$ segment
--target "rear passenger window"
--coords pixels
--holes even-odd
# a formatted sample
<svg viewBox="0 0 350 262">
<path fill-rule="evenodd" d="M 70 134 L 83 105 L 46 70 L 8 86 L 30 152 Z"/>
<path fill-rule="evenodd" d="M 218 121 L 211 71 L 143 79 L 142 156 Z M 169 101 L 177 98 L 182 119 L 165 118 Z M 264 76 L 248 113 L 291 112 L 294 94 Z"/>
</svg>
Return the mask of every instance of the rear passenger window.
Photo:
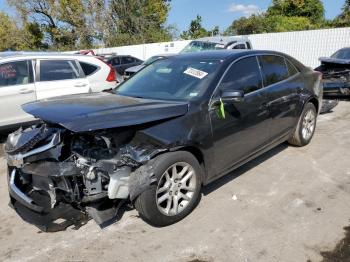
<svg viewBox="0 0 350 262">
<path fill-rule="evenodd" d="M 25 60 L 27 61 L 18 61 L 6 63 L 0 65 L 0 87 L 10 86 L 15 85 L 23 85 L 33 83 L 33 74 L 31 65 L 31 61 Z"/>
<path fill-rule="evenodd" d="M 221 84 L 221 88 L 224 89 L 241 90 L 246 94 L 257 90 L 262 88 L 262 81 L 260 72 L 258 64 L 256 57 L 248 57 L 250 58 L 245 58 L 233 64 L 227 72 L 224 77 Z"/>
<path fill-rule="evenodd" d="M 40 81 L 56 81 L 61 80 L 76 79 L 80 77 L 79 70 L 74 60 L 41 60 L 40 63 Z"/>
<path fill-rule="evenodd" d="M 288 67 L 289 76 L 293 76 L 299 73 L 299 72 L 295 66 L 288 60 L 286 58 L 287 69 Z"/>
<path fill-rule="evenodd" d="M 271 85 L 284 80 L 288 78 L 289 77 L 289 73 L 286 65 L 284 57 L 277 56 L 271 55 L 265 55 L 259 57 L 260 64 L 262 69 L 262 71 L 264 78 L 264 85 L 267 86 Z"/>
<path fill-rule="evenodd" d="M 122 64 L 125 64 L 134 63 L 135 60 L 131 57 L 123 57 L 122 60 Z"/>
<path fill-rule="evenodd" d="M 98 68 L 99 67 L 88 63 L 83 62 L 79 62 L 85 75 L 86 76 L 87 76 L 91 75 L 97 71 Z"/>
<path fill-rule="evenodd" d="M 246 48 L 245 44 L 239 44 L 235 46 L 234 45 L 233 49 L 246 49 Z"/>
<path fill-rule="evenodd" d="M 118 57 L 116 57 L 112 59 L 111 62 L 112 65 L 119 65 L 120 63 L 120 58 Z"/>
</svg>

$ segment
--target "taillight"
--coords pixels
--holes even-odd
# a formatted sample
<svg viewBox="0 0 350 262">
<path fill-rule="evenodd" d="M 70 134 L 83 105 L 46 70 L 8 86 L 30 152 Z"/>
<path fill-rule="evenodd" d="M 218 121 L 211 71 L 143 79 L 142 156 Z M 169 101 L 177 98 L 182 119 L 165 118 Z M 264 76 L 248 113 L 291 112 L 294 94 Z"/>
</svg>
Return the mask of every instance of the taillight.
<svg viewBox="0 0 350 262">
<path fill-rule="evenodd" d="M 116 80 L 116 73 L 114 69 L 111 65 L 107 64 L 109 66 L 110 70 L 110 71 L 106 79 L 106 81 L 111 82 L 115 82 Z"/>
<path fill-rule="evenodd" d="M 107 65 L 110 69 L 109 73 L 106 79 L 106 81 L 111 82 L 115 82 L 117 81 L 117 77 L 116 72 L 112 66 L 108 63 L 102 59 L 102 57 L 95 56 L 95 58 L 101 61 Z"/>
</svg>

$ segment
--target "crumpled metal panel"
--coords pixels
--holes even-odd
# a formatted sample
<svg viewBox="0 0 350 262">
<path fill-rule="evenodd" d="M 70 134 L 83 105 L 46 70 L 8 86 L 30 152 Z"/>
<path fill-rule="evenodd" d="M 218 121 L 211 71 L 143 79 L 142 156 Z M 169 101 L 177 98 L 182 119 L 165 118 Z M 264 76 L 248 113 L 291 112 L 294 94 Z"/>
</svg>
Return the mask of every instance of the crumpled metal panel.
<svg viewBox="0 0 350 262">
<path fill-rule="evenodd" d="M 9 135 L 6 142 L 5 147 L 5 152 L 12 155 L 17 153 L 19 152 L 24 153 L 28 151 L 32 148 L 39 142 L 47 138 L 51 135 L 57 130 L 53 129 L 49 129 L 44 125 L 43 125 L 39 128 L 33 128 L 31 127 L 24 130 L 21 128 L 14 132 Z"/>
<path fill-rule="evenodd" d="M 71 131 L 76 132 L 82 132 L 121 127 L 138 125 L 171 118 L 181 116 L 187 113 L 188 109 L 188 102 L 176 102 L 156 100 L 144 99 L 121 96 L 114 94 L 102 93 L 100 94 L 84 94 L 43 100 L 23 105 L 22 107 L 24 111 L 47 122 L 59 124 Z"/>
</svg>

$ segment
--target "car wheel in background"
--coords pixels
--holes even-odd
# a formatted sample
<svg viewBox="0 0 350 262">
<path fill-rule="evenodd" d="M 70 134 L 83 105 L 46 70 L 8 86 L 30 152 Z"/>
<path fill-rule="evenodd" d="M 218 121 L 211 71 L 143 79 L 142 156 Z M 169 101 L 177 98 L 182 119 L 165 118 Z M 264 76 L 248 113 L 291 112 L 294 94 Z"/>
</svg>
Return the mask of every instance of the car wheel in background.
<svg viewBox="0 0 350 262">
<path fill-rule="evenodd" d="M 166 226 L 177 222 L 189 214 L 196 206 L 200 199 L 200 193 L 202 177 L 202 170 L 196 158 L 191 153 L 184 151 L 177 151 L 163 154 L 155 158 L 150 165 L 150 170 L 155 176 L 157 180 L 156 183 L 151 185 L 149 189 L 142 193 L 135 201 L 135 206 L 141 217 L 150 224 L 156 226 Z"/>
<path fill-rule="evenodd" d="M 301 115 L 296 128 L 294 132 L 292 137 L 288 140 L 289 143 L 296 146 L 304 146 L 310 143 L 314 134 L 316 128 L 317 116 L 317 112 L 315 106 L 311 103 L 307 103 Z"/>
<path fill-rule="evenodd" d="M 335 108 L 339 103 L 339 101 L 337 100 L 331 100 L 325 99 L 324 101 L 323 99 L 322 106 L 320 112 L 321 114 L 330 113 L 334 107 Z"/>
</svg>

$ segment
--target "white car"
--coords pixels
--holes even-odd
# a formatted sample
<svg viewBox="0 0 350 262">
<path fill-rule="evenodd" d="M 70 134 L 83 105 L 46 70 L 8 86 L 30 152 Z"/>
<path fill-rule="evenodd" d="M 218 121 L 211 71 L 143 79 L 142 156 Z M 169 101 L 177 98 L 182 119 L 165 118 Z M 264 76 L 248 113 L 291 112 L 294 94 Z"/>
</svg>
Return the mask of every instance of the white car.
<svg viewBox="0 0 350 262">
<path fill-rule="evenodd" d="M 184 53 L 193 52 L 213 50 L 232 49 L 252 49 L 252 44 L 248 37 L 244 36 L 215 36 L 213 37 L 206 37 L 198 39 L 192 41 L 187 45 L 185 47 L 180 53 Z"/>
<path fill-rule="evenodd" d="M 35 120 L 33 117 L 27 114 L 22 110 L 21 105 L 30 102 L 42 99 L 58 96 L 82 93 L 97 92 L 117 87 L 116 74 L 113 68 L 94 56 L 41 53 L 29 53 L 7 52 L 0 54 L 0 129 L 4 129 L 20 123 L 26 123 Z"/>
</svg>

